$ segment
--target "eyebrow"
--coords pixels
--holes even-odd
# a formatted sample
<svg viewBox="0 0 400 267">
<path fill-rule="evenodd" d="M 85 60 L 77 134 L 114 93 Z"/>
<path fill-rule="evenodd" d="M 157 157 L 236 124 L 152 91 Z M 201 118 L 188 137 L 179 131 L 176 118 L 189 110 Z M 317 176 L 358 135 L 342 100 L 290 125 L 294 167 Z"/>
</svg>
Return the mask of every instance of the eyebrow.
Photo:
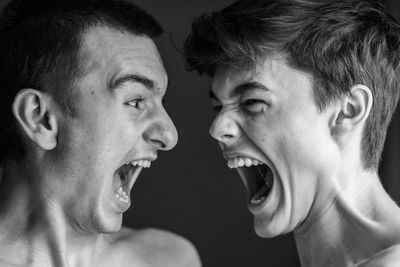
<svg viewBox="0 0 400 267">
<path fill-rule="evenodd" d="M 252 81 L 253 82 L 248 82 L 241 84 L 233 89 L 230 94 L 229 97 L 229 98 L 233 98 L 246 92 L 247 91 L 256 89 L 260 89 L 268 91 L 270 91 L 266 86 L 258 82 Z M 209 95 L 210 99 L 217 100 L 215 101 L 220 101 L 211 88 L 209 91 Z"/>
<path fill-rule="evenodd" d="M 129 74 L 119 78 L 112 82 L 111 86 L 110 87 L 111 90 L 115 90 L 122 86 L 123 84 L 131 82 L 134 83 L 139 83 L 151 91 L 157 92 L 161 91 L 159 87 L 157 87 L 156 82 L 152 80 L 145 76 L 138 74 Z M 168 83 L 169 85 L 169 80 Z"/>
</svg>

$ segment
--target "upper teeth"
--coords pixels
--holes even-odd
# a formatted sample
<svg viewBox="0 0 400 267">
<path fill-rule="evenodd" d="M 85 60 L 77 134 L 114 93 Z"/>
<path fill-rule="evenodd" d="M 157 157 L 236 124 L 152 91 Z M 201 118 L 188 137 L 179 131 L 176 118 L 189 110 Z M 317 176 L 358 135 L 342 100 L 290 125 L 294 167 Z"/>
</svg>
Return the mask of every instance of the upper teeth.
<svg viewBox="0 0 400 267">
<path fill-rule="evenodd" d="M 151 165 L 151 161 L 147 160 L 136 160 L 138 161 L 133 161 L 130 163 L 134 166 L 138 166 L 146 168 L 149 168 Z"/>
<path fill-rule="evenodd" d="M 260 161 L 253 159 L 241 157 L 237 157 L 235 158 L 231 158 L 227 160 L 227 164 L 229 168 L 236 168 L 245 166 L 248 167 L 255 165 L 262 164 Z"/>
</svg>

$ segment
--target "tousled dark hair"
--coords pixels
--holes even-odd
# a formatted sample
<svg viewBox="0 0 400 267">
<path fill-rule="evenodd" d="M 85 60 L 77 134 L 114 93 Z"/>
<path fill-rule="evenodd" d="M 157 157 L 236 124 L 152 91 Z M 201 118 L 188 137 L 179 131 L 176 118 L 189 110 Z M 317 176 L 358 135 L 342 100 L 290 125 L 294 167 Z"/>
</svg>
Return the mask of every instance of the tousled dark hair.
<svg viewBox="0 0 400 267">
<path fill-rule="evenodd" d="M 264 0 L 240 0 L 220 11 L 202 15 L 193 21 L 192 31 L 185 42 L 184 48 L 188 69 L 212 76 L 217 63 L 234 67 L 248 66 L 251 70 L 270 56 L 276 54 L 283 56 L 289 66 L 311 75 L 313 79 L 313 92 L 315 104 L 321 111 L 336 100 L 349 93 L 352 86 L 362 84 L 370 88 L 373 95 L 373 106 L 365 125 L 361 147 L 363 167 L 367 169 L 378 169 L 387 129 L 399 97 L 400 28 L 394 18 L 386 12 L 384 7 L 377 1 L 345 0 L 347 1 L 289 0 L 272 1 Z"/>
<path fill-rule="evenodd" d="M 75 82 L 84 72 L 84 57 L 80 50 L 83 34 L 92 27 L 99 26 L 105 26 L 132 34 L 154 38 L 162 34 L 163 30 L 151 15 L 134 4 L 118 0 L 12 0 L 2 11 L 0 18 L 0 98 L 2 102 L 0 106 L 0 125 L 2 125 L 0 143 L 0 162 L 6 158 L 17 159 L 22 157 L 26 152 L 14 117 L 12 113 L 12 104 L 18 91 L 24 88 L 33 88 L 50 94 L 69 115 L 75 116 L 76 91 L 74 87 Z"/>
</svg>

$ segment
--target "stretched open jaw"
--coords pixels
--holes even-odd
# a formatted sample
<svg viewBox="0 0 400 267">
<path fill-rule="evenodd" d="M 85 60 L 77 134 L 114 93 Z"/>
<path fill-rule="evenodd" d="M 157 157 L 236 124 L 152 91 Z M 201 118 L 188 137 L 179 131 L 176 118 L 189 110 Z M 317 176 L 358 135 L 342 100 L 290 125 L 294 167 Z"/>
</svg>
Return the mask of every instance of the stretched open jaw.
<svg viewBox="0 0 400 267">
<path fill-rule="evenodd" d="M 265 200 L 269 194 L 273 186 L 274 180 L 273 173 L 269 166 L 257 160 L 248 158 L 244 158 L 238 157 L 239 158 L 229 159 L 228 162 L 228 167 L 237 169 L 237 170 L 246 188 L 249 202 L 254 205 L 259 204 Z"/>
<path fill-rule="evenodd" d="M 150 168 L 151 162 L 147 160 L 139 160 L 135 161 L 129 162 L 118 168 L 114 175 L 113 184 L 114 193 L 116 198 L 122 203 L 129 204 L 130 200 L 130 191 L 138 177 L 143 168 Z"/>
</svg>

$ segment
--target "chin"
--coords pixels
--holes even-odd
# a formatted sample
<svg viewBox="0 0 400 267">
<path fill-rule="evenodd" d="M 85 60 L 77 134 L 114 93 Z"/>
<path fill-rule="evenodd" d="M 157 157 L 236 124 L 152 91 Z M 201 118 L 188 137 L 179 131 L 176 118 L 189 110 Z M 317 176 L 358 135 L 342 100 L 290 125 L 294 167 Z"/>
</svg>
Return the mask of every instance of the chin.
<svg viewBox="0 0 400 267">
<path fill-rule="evenodd" d="M 254 220 L 254 228 L 255 232 L 259 237 L 266 238 L 273 238 L 280 235 L 286 234 L 292 231 L 287 226 L 286 228 L 284 223 L 280 223 L 276 220 L 268 220 L 265 218 L 260 217 L 255 215 Z"/>
<path fill-rule="evenodd" d="M 115 233 L 121 230 L 122 226 L 122 214 L 113 214 L 108 216 L 104 215 L 100 216 L 96 216 L 93 221 L 95 232 L 106 234 L 110 234 Z"/>
</svg>

